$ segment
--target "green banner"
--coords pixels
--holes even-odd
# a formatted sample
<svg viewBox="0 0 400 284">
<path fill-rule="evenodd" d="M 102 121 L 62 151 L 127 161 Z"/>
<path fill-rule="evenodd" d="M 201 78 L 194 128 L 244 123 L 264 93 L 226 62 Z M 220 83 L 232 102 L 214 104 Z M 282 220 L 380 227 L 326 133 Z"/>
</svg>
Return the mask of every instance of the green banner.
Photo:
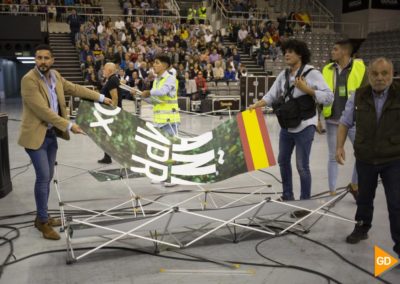
<svg viewBox="0 0 400 284">
<path fill-rule="evenodd" d="M 172 136 L 150 123 L 119 108 L 114 108 L 101 104 L 82 100 L 76 120 L 80 126 L 97 145 L 106 152 L 123 167 L 137 173 L 143 174 L 154 180 L 171 182 L 178 184 L 191 184 L 214 183 L 248 171 L 246 164 L 237 118 L 228 120 L 214 129 L 199 136 L 191 138 Z"/>
</svg>

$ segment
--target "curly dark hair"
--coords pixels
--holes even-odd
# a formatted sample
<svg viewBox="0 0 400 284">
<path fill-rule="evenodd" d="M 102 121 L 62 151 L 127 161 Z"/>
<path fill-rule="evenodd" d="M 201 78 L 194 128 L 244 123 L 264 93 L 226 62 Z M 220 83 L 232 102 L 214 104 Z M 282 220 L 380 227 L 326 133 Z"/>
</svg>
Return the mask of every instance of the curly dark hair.
<svg viewBox="0 0 400 284">
<path fill-rule="evenodd" d="M 289 50 L 293 51 L 298 55 L 302 58 L 301 59 L 303 65 L 308 64 L 311 60 L 311 53 L 307 45 L 304 41 L 302 41 L 295 39 L 291 39 L 284 41 L 281 46 L 281 49 L 284 55 L 288 49 Z"/>
</svg>

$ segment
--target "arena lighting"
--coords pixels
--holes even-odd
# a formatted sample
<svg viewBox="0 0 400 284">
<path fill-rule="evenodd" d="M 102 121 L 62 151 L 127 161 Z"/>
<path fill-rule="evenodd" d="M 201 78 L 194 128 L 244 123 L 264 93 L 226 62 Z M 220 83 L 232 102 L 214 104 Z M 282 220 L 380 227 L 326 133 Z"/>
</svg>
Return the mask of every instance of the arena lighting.
<svg viewBox="0 0 400 284">
<path fill-rule="evenodd" d="M 31 56 L 17 56 L 17 59 L 21 61 L 24 60 L 31 60 L 31 61 L 35 59 L 35 57 Z"/>
<path fill-rule="evenodd" d="M 23 64 L 35 64 L 35 61 L 33 60 L 21 60 L 20 62 Z"/>
</svg>

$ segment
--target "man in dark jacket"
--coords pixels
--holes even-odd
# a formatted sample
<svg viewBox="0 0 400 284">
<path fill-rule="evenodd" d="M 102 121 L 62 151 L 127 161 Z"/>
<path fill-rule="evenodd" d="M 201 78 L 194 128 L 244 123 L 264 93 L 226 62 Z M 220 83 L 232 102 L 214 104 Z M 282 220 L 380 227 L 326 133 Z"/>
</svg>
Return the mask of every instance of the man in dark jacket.
<svg viewBox="0 0 400 284">
<path fill-rule="evenodd" d="M 381 57 L 371 61 L 368 68 L 369 86 L 357 89 L 355 95 L 348 100 L 339 124 L 337 140 L 336 160 L 343 165 L 345 158 L 344 145 L 348 130 L 355 124 L 357 125 L 354 146 L 359 188 L 359 195 L 357 199 L 357 211 L 355 217 L 357 223 L 353 231 L 346 239 L 347 243 L 355 244 L 368 238 L 368 232 L 371 227 L 373 215 L 373 204 L 379 176 L 381 177 L 386 197 L 389 216 L 391 235 L 395 244 L 393 248 L 400 258 L 400 107 L 400 85 L 393 82 L 393 64 L 389 59 Z"/>
</svg>

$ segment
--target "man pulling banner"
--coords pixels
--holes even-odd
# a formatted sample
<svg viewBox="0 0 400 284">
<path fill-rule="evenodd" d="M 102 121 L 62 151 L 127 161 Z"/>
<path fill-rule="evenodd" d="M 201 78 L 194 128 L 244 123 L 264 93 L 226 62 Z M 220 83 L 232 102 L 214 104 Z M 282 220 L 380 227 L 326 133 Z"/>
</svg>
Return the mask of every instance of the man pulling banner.
<svg viewBox="0 0 400 284">
<path fill-rule="evenodd" d="M 187 138 L 172 136 L 160 129 L 156 128 L 151 124 L 119 108 L 114 108 L 87 101 L 82 101 L 76 121 L 94 142 L 114 159 L 123 167 L 129 168 L 131 171 L 144 174 L 152 180 L 191 185 L 218 182 L 242 173 L 272 166 L 276 164 L 264 118 L 260 110 L 246 111 L 237 115 L 235 119 L 228 120 L 214 129 L 199 136 Z"/>
</svg>

